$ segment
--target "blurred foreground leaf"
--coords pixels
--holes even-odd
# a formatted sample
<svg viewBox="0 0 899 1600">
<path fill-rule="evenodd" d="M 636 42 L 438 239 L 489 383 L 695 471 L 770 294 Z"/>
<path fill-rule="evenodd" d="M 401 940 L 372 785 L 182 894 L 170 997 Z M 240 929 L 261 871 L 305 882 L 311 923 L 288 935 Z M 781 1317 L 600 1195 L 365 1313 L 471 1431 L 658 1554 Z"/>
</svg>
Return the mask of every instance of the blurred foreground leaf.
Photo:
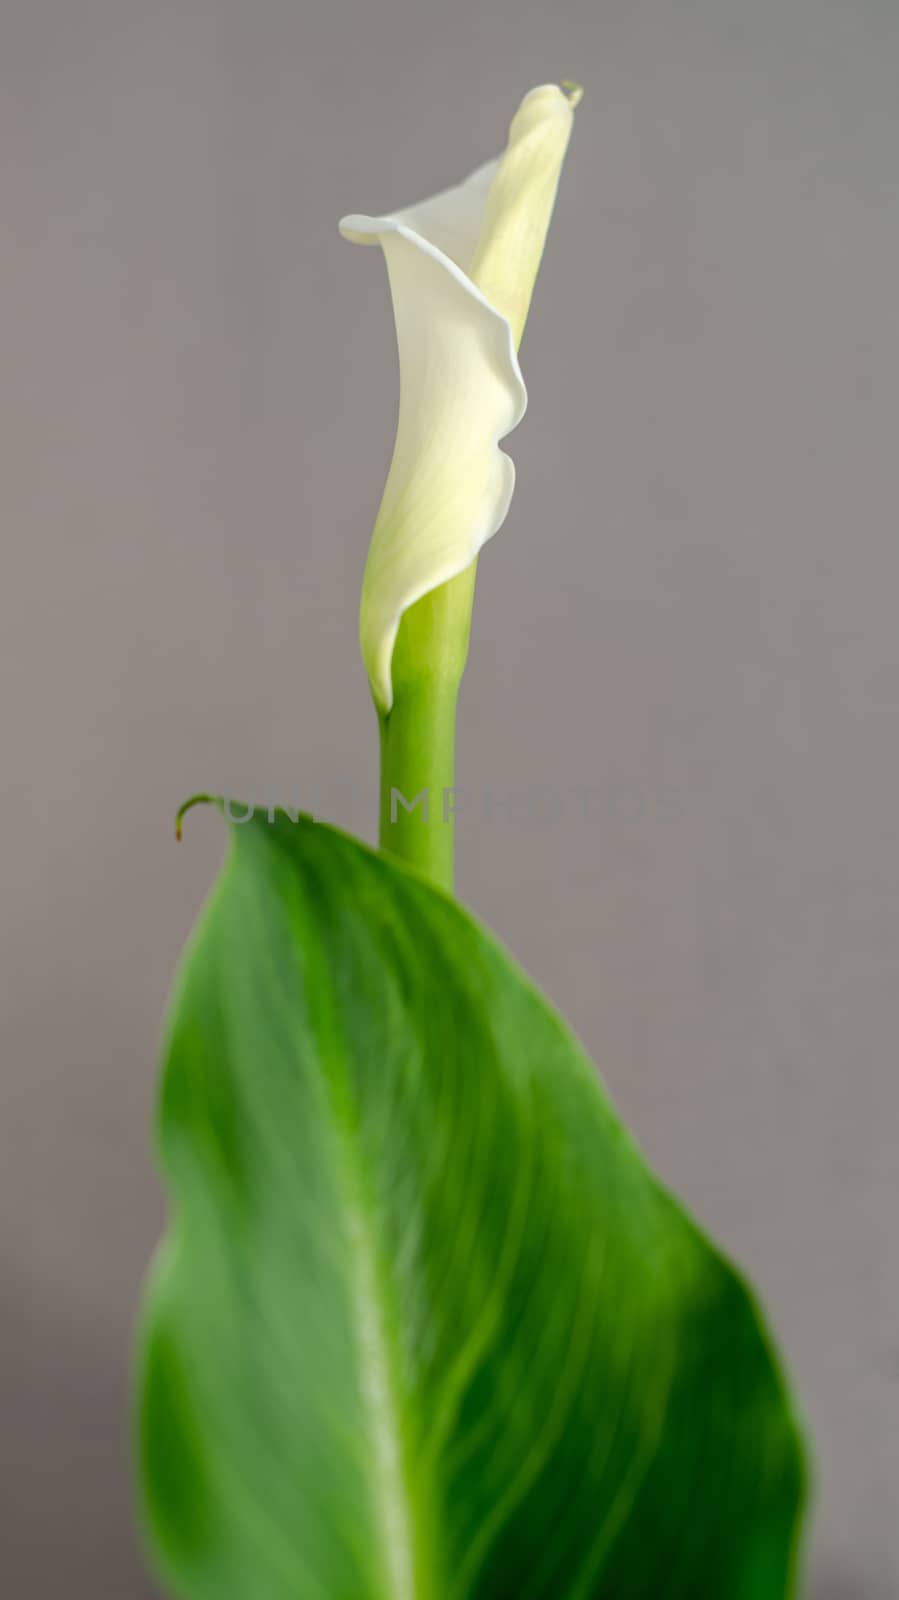
<svg viewBox="0 0 899 1600">
<path fill-rule="evenodd" d="M 804 1473 L 797 1427 L 761 1318 L 746 1287 L 648 1171 L 576 1041 L 498 945 L 447 897 L 325 826 L 262 816 L 232 829 L 232 852 L 186 954 L 169 1029 L 158 1139 L 174 1217 L 148 1287 L 140 1354 L 139 1426 L 144 1517 L 156 1563 L 174 1595 L 199 1600 L 774 1600 L 792 1593 Z"/>
</svg>

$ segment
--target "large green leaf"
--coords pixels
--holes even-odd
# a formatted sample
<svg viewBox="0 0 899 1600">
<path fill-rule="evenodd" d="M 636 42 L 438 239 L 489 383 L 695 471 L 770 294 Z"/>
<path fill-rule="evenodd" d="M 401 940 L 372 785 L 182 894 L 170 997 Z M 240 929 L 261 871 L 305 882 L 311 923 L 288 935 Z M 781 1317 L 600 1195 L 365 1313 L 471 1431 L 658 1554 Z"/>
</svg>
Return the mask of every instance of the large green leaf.
<svg viewBox="0 0 899 1600">
<path fill-rule="evenodd" d="M 139 1425 L 145 1519 L 158 1566 L 174 1594 L 196 1600 L 774 1600 L 792 1592 L 804 1470 L 797 1428 L 760 1315 L 746 1287 L 650 1174 L 577 1043 L 504 952 L 456 905 L 413 875 L 321 824 L 261 816 L 233 830 L 231 855 L 188 949 L 171 1018 L 158 1134 L 174 1216 L 149 1287 L 141 1348 Z"/>
</svg>

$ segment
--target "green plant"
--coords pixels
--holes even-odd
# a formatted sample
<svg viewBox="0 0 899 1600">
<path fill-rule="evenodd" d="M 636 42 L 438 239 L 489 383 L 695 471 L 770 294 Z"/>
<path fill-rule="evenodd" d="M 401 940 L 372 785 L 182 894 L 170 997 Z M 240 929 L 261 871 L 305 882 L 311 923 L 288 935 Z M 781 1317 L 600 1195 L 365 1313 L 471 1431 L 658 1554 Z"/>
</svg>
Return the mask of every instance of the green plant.
<svg viewBox="0 0 899 1600">
<path fill-rule="evenodd" d="M 382 732 L 381 853 L 294 812 L 252 812 L 230 823 L 230 856 L 189 944 L 170 1011 L 158 1136 L 173 1218 L 148 1284 L 140 1342 L 138 1415 L 142 1505 L 148 1540 L 163 1580 L 184 1600 L 768 1600 L 794 1593 L 805 1472 L 799 1430 L 763 1320 L 745 1283 L 652 1176 L 572 1035 L 493 939 L 452 900 L 452 814 L 412 802 L 452 787 L 454 704 L 467 646 L 476 553 L 502 520 L 511 494 L 511 465 L 497 447 L 525 402 L 516 352 L 578 95 L 546 87 L 526 97 L 505 156 L 447 195 L 389 219 L 348 218 L 344 231 L 383 243 L 393 284 L 403 380 L 398 440 L 363 587 L 362 643 Z"/>
</svg>

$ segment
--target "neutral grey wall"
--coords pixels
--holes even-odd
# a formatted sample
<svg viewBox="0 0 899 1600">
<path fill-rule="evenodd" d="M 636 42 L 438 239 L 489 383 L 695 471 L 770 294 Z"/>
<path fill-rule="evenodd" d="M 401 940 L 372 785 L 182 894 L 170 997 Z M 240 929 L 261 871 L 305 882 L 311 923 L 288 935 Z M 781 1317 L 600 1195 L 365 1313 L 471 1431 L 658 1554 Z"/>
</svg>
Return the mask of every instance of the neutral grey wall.
<svg viewBox="0 0 899 1600">
<path fill-rule="evenodd" d="M 520 482 L 509 522 L 483 558 L 461 732 L 461 889 L 575 1023 L 657 1168 L 756 1278 L 797 1376 L 819 1454 L 819 1497 L 807 1592 L 817 1600 L 888 1600 L 899 1592 L 899 1264 L 896 1247 L 899 988 L 899 468 L 898 9 L 894 0 L 454 0 L 153 0 L 6 0 L 0 22 L 2 213 L 0 384 L 2 803 L 2 1435 L 3 1590 L 16 1600 L 148 1597 L 131 1529 L 126 1442 L 127 1360 L 136 1294 L 163 1212 L 146 1145 L 160 1013 L 179 948 L 221 855 L 216 820 L 194 814 L 181 850 L 172 842 L 172 807 L 196 787 L 302 802 L 371 837 L 377 741 L 355 639 L 360 572 L 392 442 L 397 388 L 384 264 L 338 239 L 339 214 L 402 204 L 454 179 L 499 147 L 518 97 L 535 82 L 572 75 L 586 86 L 523 354 L 531 410 L 511 444 Z M 523 790 L 547 803 L 550 782 L 572 791 L 558 814 L 521 811 Z M 478 797 L 513 786 L 519 809 L 487 821 Z"/>
</svg>

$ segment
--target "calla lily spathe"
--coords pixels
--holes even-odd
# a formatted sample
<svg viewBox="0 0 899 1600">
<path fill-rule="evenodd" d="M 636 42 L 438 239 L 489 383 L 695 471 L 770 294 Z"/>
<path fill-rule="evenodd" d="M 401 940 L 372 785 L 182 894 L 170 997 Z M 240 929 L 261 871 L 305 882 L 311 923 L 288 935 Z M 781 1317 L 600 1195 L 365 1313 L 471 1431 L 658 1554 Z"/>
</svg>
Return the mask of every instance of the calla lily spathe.
<svg viewBox="0 0 899 1600">
<path fill-rule="evenodd" d="M 467 568 L 506 517 L 514 486 L 514 465 L 498 444 L 523 417 L 527 396 L 516 352 L 528 310 L 580 90 L 548 84 L 528 93 L 513 120 L 505 154 L 477 169 L 459 185 L 422 202 L 383 217 L 348 216 L 339 223 L 344 237 L 359 243 L 380 244 L 386 259 L 395 314 L 400 368 L 400 406 L 394 454 L 374 530 L 363 582 L 360 622 L 361 648 L 376 704 L 384 714 L 392 707 L 391 659 L 401 619 L 408 607 Z"/>
</svg>

